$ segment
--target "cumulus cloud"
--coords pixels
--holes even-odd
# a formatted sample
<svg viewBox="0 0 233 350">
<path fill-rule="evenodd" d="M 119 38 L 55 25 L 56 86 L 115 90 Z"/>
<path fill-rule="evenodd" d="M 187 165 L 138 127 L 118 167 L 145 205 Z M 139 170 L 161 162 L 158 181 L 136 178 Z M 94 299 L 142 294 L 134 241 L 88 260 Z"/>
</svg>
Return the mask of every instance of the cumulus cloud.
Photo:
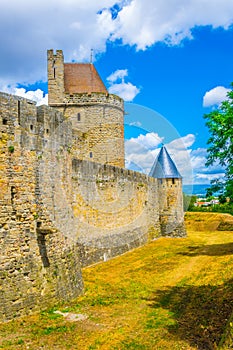
<svg viewBox="0 0 233 350">
<path fill-rule="evenodd" d="M 124 99 L 124 100 L 128 102 L 133 100 L 135 96 L 139 93 L 140 90 L 135 86 L 130 83 L 129 83 L 121 82 L 123 83 L 115 84 L 109 87 L 109 92 L 117 95 Z"/>
<path fill-rule="evenodd" d="M 206 92 L 203 98 L 203 105 L 204 107 L 208 107 L 216 105 L 220 105 L 223 101 L 227 99 L 227 93 L 232 90 L 226 88 L 222 86 L 218 86 Z"/>
<path fill-rule="evenodd" d="M 214 179 L 223 178 L 225 173 L 223 168 L 217 161 L 214 165 L 207 167 L 206 168 L 207 153 L 207 149 L 205 148 L 198 148 L 196 149 L 191 150 L 190 154 L 190 158 L 192 167 L 194 170 L 194 178 L 193 182 L 195 183 L 202 184 L 210 184 L 210 182 Z"/>
<path fill-rule="evenodd" d="M 217 163 L 210 167 L 206 168 L 207 150 L 204 148 L 195 149 L 195 137 L 193 134 L 189 134 L 182 137 L 178 138 L 166 144 L 165 145 L 172 159 L 175 163 L 181 175 L 182 175 L 184 184 L 210 184 L 210 181 L 216 178 L 220 178 L 224 176 L 224 169 Z M 155 133 L 148 133 L 145 135 L 140 135 L 136 138 L 132 138 L 126 141 L 125 147 L 126 153 L 126 165 L 129 169 L 138 170 L 148 174 L 159 152 L 160 146 L 164 138 Z"/>
<path fill-rule="evenodd" d="M 233 22 L 233 0 L 169 0 L 165 1 L 143 0 L 101 0 L 97 1 L 89 0 L 43 0 L 37 1 L 21 0 L 19 5 L 19 0 L 1 0 L 0 31 L 5 34 L 0 36 L 0 69 L 1 85 L 21 83 L 25 85 L 40 80 L 46 80 L 46 50 L 51 48 L 63 50 L 67 61 L 76 60 L 81 61 L 90 59 L 90 51 L 92 47 L 96 55 L 105 51 L 107 42 L 119 40 L 126 45 L 135 46 L 137 50 L 144 50 L 158 42 L 164 42 L 170 45 L 177 45 L 185 38 L 192 38 L 192 27 L 210 25 L 214 28 L 221 26 L 227 29 Z M 122 90 L 133 89 L 130 84 L 117 87 Z"/>
<path fill-rule="evenodd" d="M 126 84 L 125 79 L 128 75 L 128 70 L 126 69 L 122 69 L 114 72 L 108 77 L 107 76 L 107 81 L 108 81 L 110 85 L 109 89 L 108 89 L 110 93 L 115 94 L 121 97 L 122 98 L 127 102 L 132 101 L 134 98 L 140 91 L 136 86 L 129 82 L 127 83 Z"/>
<path fill-rule="evenodd" d="M 114 72 L 108 77 L 107 76 L 107 81 L 111 83 L 114 83 L 118 81 L 119 80 L 124 80 L 124 78 L 128 76 L 128 70 L 126 69 L 119 69 Z"/>
<path fill-rule="evenodd" d="M 175 152 L 182 149 L 191 147 L 195 141 L 195 136 L 193 134 L 189 134 L 185 136 L 174 140 L 169 143 L 168 146 L 169 148 Z"/>
<path fill-rule="evenodd" d="M 48 105 L 48 94 L 44 94 L 44 92 L 40 89 L 38 89 L 34 91 L 26 91 L 26 89 L 22 88 L 15 88 L 13 92 L 13 94 L 19 96 L 32 100 L 36 102 L 37 106 L 45 104 L 46 105 Z"/>
<path fill-rule="evenodd" d="M 157 146 L 163 142 L 163 137 L 161 137 L 156 133 L 152 132 L 144 135 L 140 134 L 137 138 L 131 138 L 125 142 L 125 149 L 126 165 L 128 168 L 133 170 L 137 168 L 141 171 L 148 174 L 152 166 L 158 152 Z"/>
<path fill-rule="evenodd" d="M 115 31 L 115 24 L 112 18 L 110 8 L 115 4 L 115 0 L 101 0 L 97 2 L 92 0 L 53 0 L 49 1 L 43 0 L 37 0 L 33 1 L 25 0 L 20 1 L 20 6 L 17 0 L 8 1 L 1 1 L 0 22 L 0 31 L 5 34 L 0 36 L 0 49 L 1 53 L 0 62 L 0 74 L 2 85 L 19 83 L 24 84 L 46 79 L 46 53 L 47 49 L 63 49 L 67 60 L 70 61 L 74 59 L 81 61 L 90 59 L 90 51 L 92 47 L 95 53 L 104 52 L 106 47 L 106 43 L 112 31 Z M 99 12 L 102 8 L 106 8 L 106 10 Z"/>
<path fill-rule="evenodd" d="M 163 142 L 164 138 L 158 135 L 157 133 L 152 132 L 145 135 L 140 135 L 136 138 L 132 138 L 126 141 L 125 147 L 126 153 L 126 158 L 129 169 L 130 168 L 132 163 L 135 169 L 135 163 L 144 172 L 148 174 L 158 154 L 159 150 L 158 146 L 160 146 Z M 176 139 L 165 145 L 172 158 L 176 164 L 180 172 L 185 179 L 186 182 L 192 183 L 192 167 L 190 159 L 190 151 L 186 148 L 190 146 L 194 143 L 195 139 L 194 135 L 189 135 Z"/>
<path fill-rule="evenodd" d="M 137 49 L 144 50 L 157 42 L 162 41 L 170 45 L 176 45 L 186 38 L 192 38 L 192 29 L 197 25 L 202 26 L 211 25 L 215 28 L 221 26 L 227 28 L 232 24 L 233 18 L 232 19 L 233 4 L 231 0 L 189 0 L 191 1 L 181 0 L 176 1 L 170 0 L 165 1 L 143 0 L 133 0 L 123 7 L 118 16 L 118 25 L 112 37 L 122 39 L 125 44 L 136 45 Z"/>
<path fill-rule="evenodd" d="M 19 88 L 8 86 L 7 85 L 4 89 L 5 92 L 31 100 L 35 101 L 37 106 L 44 105 L 42 104 L 48 105 L 48 94 L 44 94 L 44 93 L 41 89 L 33 90 L 35 91 L 29 90 L 27 92 L 25 88 Z"/>
</svg>

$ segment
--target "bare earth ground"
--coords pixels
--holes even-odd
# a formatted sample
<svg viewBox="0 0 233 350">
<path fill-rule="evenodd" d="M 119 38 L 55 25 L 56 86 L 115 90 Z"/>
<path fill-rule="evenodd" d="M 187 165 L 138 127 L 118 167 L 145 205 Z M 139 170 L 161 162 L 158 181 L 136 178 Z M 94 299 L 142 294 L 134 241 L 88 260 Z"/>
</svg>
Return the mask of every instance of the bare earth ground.
<svg viewBox="0 0 233 350">
<path fill-rule="evenodd" d="M 127 349 L 137 350 L 182 349 L 233 349 L 233 321 L 230 317 L 233 311 L 233 217 L 226 214 L 202 213 L 186 213 L 187 238 L 177 239 L 161 238 L 133 251 L 104 263 L 83 269 L 83 275 L 85 283 L 85 294 L 69 304 L 57 305 L 52 309 L 33 315 L 6 323 L 0 325 L 0 349 L 16 350 L 21 349 L 29 349 L 33 350 L 42 349 L 118 350 Z"/>
</svg>

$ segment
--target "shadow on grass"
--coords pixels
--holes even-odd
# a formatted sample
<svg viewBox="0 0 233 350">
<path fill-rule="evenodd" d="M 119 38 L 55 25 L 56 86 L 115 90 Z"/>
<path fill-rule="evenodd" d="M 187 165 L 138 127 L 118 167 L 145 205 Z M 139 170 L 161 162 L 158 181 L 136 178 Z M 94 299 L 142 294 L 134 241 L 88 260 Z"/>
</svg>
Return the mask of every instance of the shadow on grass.
<svg viewBox="0 0 233 350">
<path fill-rule="evenodd" d="M 183 286 L 177 286 L 170 288 L 155 291 L 154 296 L 148 301 L 151 308 L 162 308 L 168 310 L 174 318 L 177 323 L 165 326 L 169 332 L 177 337 L 181 340 L 184 340 L 192 346 L 196 346 L 197 349 L 208 350 L 216 349 L 218 344 L 225 329 L 228 320 L 233 310 L 233 278 L 224 284 L 219 286 L 206 285 L 200 286 L 191 286 L 187 285 Z"/>
<path fill-rule="evenodd" d="M 232 255 L 233 253 L 233 242 L 230 243 L 222 244 L 205 245 L 201 246 L 189 246 L 187 251 L 182 252 L 178 253 L 179 255 L 190 256 L 197 256 L 201 255 L 212 256 L 219 256 Z"/>
</svg>

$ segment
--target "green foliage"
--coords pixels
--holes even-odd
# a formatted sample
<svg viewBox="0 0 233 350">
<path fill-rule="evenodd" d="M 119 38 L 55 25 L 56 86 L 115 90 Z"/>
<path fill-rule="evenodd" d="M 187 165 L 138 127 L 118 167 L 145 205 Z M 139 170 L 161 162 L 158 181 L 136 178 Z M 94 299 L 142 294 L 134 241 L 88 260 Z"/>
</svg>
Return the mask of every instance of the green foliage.
<svg viewBox="0 0 233 350">
<path fill-rule="evenodd" d="M 226 197 L 233 198 L 233 90 L 228 92 L 228 99 L 221 104 L 219 108 L 209 113 L 204 115 L 204 117 L 207 121 L 206 120 L 206 125 L 208 128 L 211 136 L 208 141 L 208 155 L 206 165 L 209 166 L 218 163 L 225 169 L 225 176 L 223 180 L 216 179 L 212 181 L 212 186 L 209 190 L 209 194 L 219 191 Z M 233 87 L 233 83 L 231 83 L 232 89 Z"/>
<path fill-rule="evenodd" d="M 12 145 L 11 144 L 8 148 L 9 153 L 14 153 L 14 146 Z"/>
<path fill-rule="evenodd" d="M 219 204 L 206 207 L 195 207 L 189 208 L 189 211 L 196 212 L 212 212 L 223 213 L 227 213 L 233 215 L 233 204 L 231 203 L 226 203 L 226 202 L 222 204 L 221 203 Z"/>
</svg>

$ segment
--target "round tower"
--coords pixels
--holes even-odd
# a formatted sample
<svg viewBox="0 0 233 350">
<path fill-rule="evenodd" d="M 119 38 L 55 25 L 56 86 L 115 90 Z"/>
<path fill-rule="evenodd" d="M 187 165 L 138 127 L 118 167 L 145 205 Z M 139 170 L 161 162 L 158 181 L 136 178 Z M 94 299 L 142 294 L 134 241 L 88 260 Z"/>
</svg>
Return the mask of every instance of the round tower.
<svg viewBox="0 0 233 350">
<path fill-rule="evenodd" d="M 182 236 L 186 235 L 184 224 L 183 198 L 182 189 L 182 178 L 174 163 L 166 149 L 164 145 L 160 151 L 154 163 L 150 172 L 149 176 L 156 178 L 158 182 L 159 206 L 159 214 L 160 220 L 161 234 L 167 236 Z"/>
<path fill-rule="evenodd" d="M 73 144 L 69 146 L 75 157 L 100 163 L 124 167 L 124 101 L 119 97 L 115 95 L 109 94 L 93 64 L 75 63 L 64 63 L 62 51 L 60 50 L 53 54 L 53 50 L 48 50 L 48 83 L 49 105 L 61 111 L 72 123 Z"/>
</svg>

